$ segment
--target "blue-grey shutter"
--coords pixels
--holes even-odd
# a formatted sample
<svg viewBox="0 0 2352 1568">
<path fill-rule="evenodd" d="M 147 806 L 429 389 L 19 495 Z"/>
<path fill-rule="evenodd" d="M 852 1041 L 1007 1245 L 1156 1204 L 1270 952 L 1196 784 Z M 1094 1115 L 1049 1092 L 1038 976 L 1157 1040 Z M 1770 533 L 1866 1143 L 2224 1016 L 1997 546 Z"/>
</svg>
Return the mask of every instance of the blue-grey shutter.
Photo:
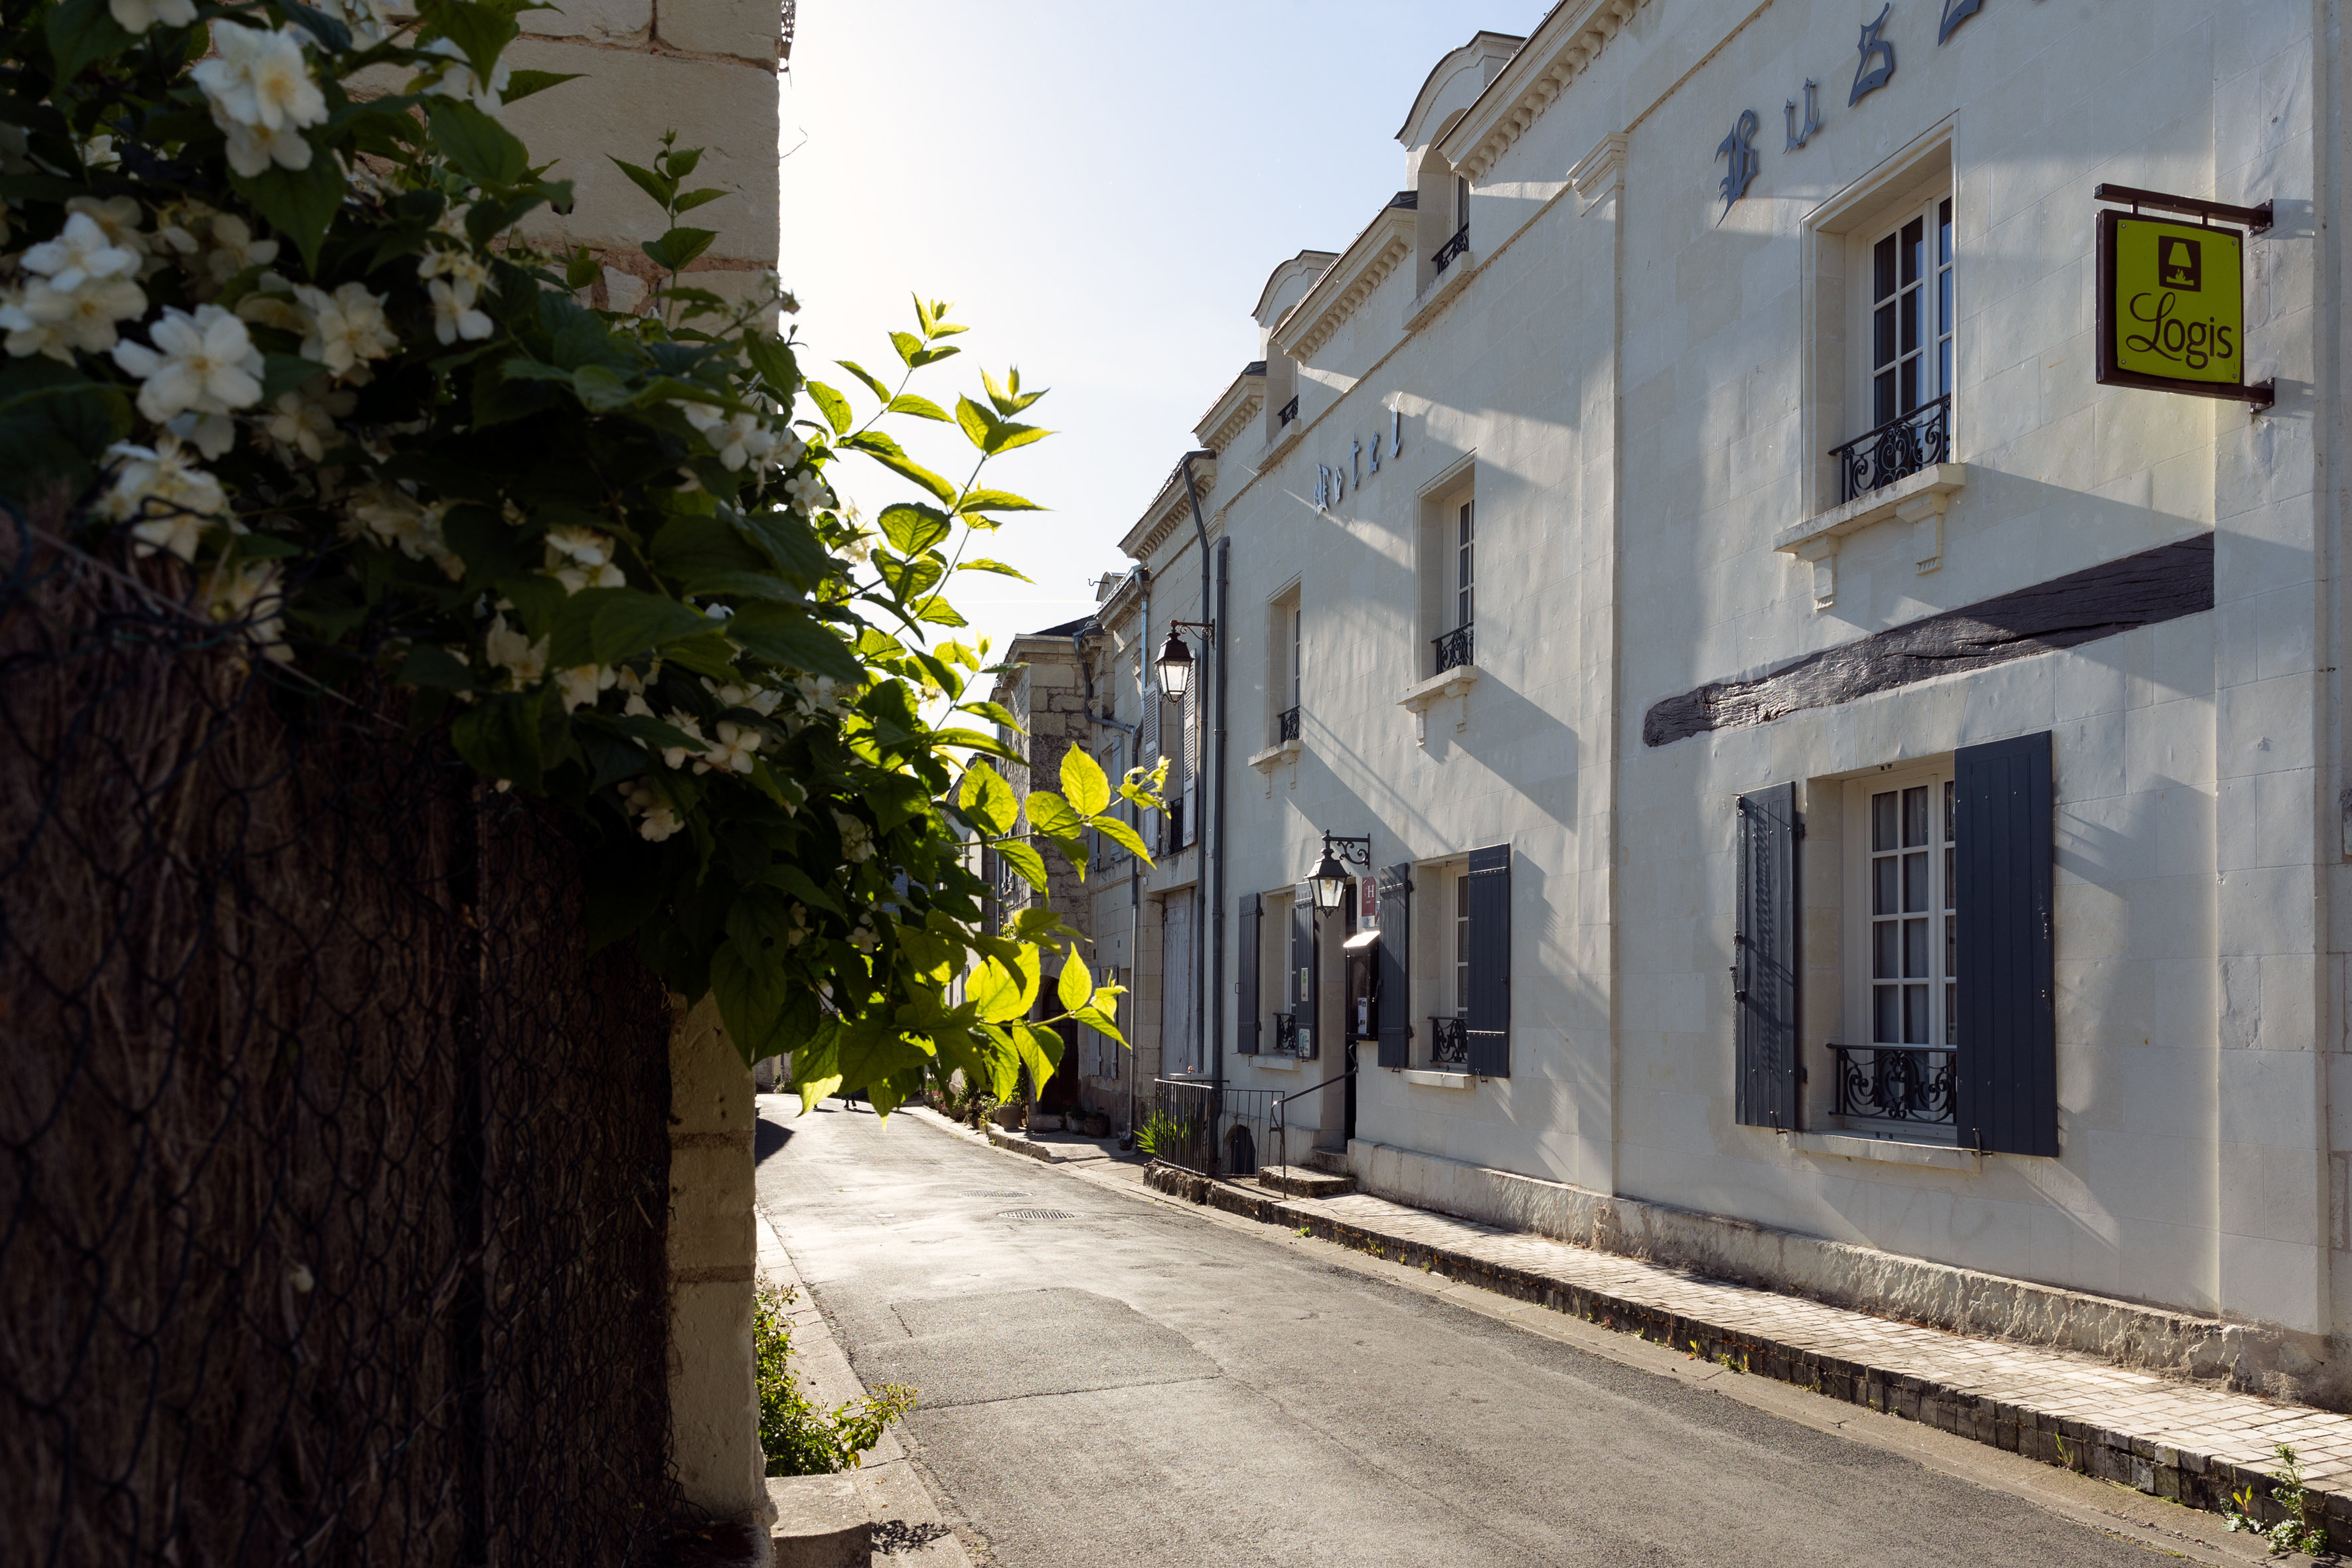
<svg viewBox="0 0 2352 1568">
<path fill-rule="evenodd" d="M 1301 884 L 1292 902 L 1289 971 L 1285 983 L 1292 1014 L 1304 1044 L 1298 1054 L 1303 1058 L 1313 1058 L 1319 1047 L 1317 1025 L 1319 1015 L 1319 976 L 1317 973 L 1315 933 L 1316 912 L 1309 885 Z"/>
<path fill-rule="evenodd" d="M 1239 896 L 1237 972 L 1236 1049 L 1240 1055 L 1260 1054 L 1260 979 L 1262 918 L 1262 897 L 1255 892 Z"/>
<path fill-rule="evenodd" d="M 2047 731 L 1957 751 L 1955 754 L 1955 901 L 1958 927 L 1957 961 L 1956 1122 L 1960 1141 L 1983 1150 L 2052 1157 L 2057 1156 L 2053 900 L 2053 824 L 2054 799 L 2051 735 Z"/>
<path fill-rule="evenodd" d="M 1468 857 L 1467 1014 L 1465 1029 L 1470 1071 L 1482 1077 L 1505 1077 L 1509 1075 L 1510 961 L 1511 952 L 1510 892 L 1510 847 L 1507 845 L 1473 850 Z"/>
<path fill-rule="evenodd" d="M 1738 802 L 1738 883 L 1734 965 L 1736 1120 L 1739 1124 L 1794 1131 L 1797 1127 L 1799 909 L 1795 847 L 1798 832 L 1793 783 L 1739 796 Z"/>
<path fill-rule="evenodd" d="M 1378 1066 L 1402 1069 L 1410 1065 L 1411 1003 L 1409 984 L 1411 864 L 1388 867 L 1377 874 L 1381 931 L 1377 946 L 1376 1000 L 1378 1022 Z"/>
</svg>

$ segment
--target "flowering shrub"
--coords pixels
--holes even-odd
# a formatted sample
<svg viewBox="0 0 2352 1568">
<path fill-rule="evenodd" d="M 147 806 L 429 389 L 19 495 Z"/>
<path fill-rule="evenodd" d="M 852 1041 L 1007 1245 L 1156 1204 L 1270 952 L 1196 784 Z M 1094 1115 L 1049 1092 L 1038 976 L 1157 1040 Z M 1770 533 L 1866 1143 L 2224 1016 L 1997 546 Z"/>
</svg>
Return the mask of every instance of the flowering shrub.
<svg viewBox="0 0 2352 1568">
<path fill-rule="evenodd" d="M 0 491 L 19 544 L 120 558 L 290 685 L 320 694 L 387 685 L 494 788 L 544 795 L 578 818 L 592 933 L 635 948 L 679 993 L 714 995 L 746 1059 L 790 1050 L 803 1094 L 863 1088 L 887 1110 L 937 1062 L 1010 1097 L 1023 1066 L 1042 1084 L 1060 1053 L 1055 1032 L 1027 1021 L 1056 922 L 1038 910 L 992 931 L 973 847 L 987 843 L 1042 888 L 1041 837 L 1085 866 L 1085 828 L 1143 852 L 1100 771 L 1077 749 L 1021 814 L 1003 776 L 968 756 L 1003 748 L 958 715 L 1010 723 L 1010 714 L 966 695 L 986 647 L 933 639 L 964 625 L 941 591 L 955 572 L 1011 570 L 966 554 L 974 538 L 1034 503 L 979 482 L 990 462 L 1047 434 L 1017 419 L 1041 397 L 1011 372 L 947 408 L 907 389 L 916 372 L 958 353 L 946 306 L 919 301 L 896 384 L 845 363 L 880 406 L 862 424 L 841 392 L 804 380 L 776 320 L 797 308 L 771 275 L 731 300 L 687 270 L 717 237 L 677 219 L 726 192 L 687 188 L 699 155 L 667 140 L 647 165 L 620 164 L 669 220 L 643 251 L 665 274 L 642 314 L 590 308 L 598 258 L 535 249 L 517 224 L 571 195 L 488 111 L 566 79 L 503 64 L 521 0 L 434 0 L 399 26 L 376 0 L 0 0 Z M 961 484 L 926 468 L 877 425 L 885 416 L 958 426 L 977 456 Z M 928 499 L 886 507 L 868 530 L 834 488 L 835 462 L 854 452 L 900 476 Z M 1061 1014 L 1114 1035 L 1114 999 L 1070 944 L 1060 970 Z M 1157 782 L 1131 773 L 1116 795 L 1149 807 Z"/>
</svg>

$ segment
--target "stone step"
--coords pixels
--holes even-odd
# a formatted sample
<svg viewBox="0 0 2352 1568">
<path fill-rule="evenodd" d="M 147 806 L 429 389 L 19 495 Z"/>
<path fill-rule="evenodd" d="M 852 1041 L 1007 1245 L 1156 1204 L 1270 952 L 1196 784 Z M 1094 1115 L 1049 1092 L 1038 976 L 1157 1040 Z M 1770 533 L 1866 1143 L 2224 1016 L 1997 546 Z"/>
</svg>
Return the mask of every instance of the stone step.
<svg viewBox="0 0 2352 1568">
<path fill-rule="evenodd" d="M 1354 1177 L 1297 1166 L 1261 1166 L 1255 1178 L 1260 1185 L 1288 1196 L 1309 1198 L 1329 1198 L 1351 1193 L 1355 1190 Z"/>
<path fill-rule="evenodd" d="M 766 1489 L 776 1516 L 771 1529 L 774 1568 L 867 1568 L 873 1560 L 872 1527 L 867 1510 L 849 1475 L 834 1474 L 766 1479 Z"/>
<path fill-rule="evenodd" d="M 1307 1155 L 1307 1163 L 1314 1169 L 1337 1175 L 1353 1175 L 1347 1153 L 1343 1149 L 1331 1149 L 1317 1148 Z"/>
</svg>

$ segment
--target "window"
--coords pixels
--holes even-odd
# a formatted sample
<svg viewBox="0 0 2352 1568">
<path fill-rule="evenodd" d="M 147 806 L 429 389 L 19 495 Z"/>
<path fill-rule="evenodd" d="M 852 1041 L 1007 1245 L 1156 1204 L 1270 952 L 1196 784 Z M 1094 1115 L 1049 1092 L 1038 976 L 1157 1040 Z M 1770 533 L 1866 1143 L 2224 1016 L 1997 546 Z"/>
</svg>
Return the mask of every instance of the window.
<svg viewBox="0 0 2352 1568">
<path fill-rule="evenodd" d="M 1456 589 L 1455 594 L 1455 626 L 1466 630 L 1475 621 L 1475 500 L 1465 500 L 1460 504 L 1458 518 Z"/>
<path fill-rule="evenodd" d="M 1947 778 L 1870 793 L 1868 807 L 1868 878 L 1872 1001 L 1870 1043 L 1875 1046 L 1949 1046 L 1957 1043 L 1958 923 L 1952 891 L 1954 866 L 1954 784 Z"/>
<path fill-rule="evenodd" d="M 1476 560 L 1476 507 L 1474 476 L 1465 470 L 1445 479 L 1423 499 L 1421 534 L 1422 614 L 1423 646 L 1429 649 L 1428 660 L 1416 674 L 1423 679 L 1474 663 L 1473 624 L 1475 618 Z"/>
<path fill-rule="evenodd" d="M 1853 331 L 1855 360 L 1846 405 L 1849 439 L 1832 452 L 1840 470 L 1838 500 L 1848 500 L 1949 458 L 1951 396 L 1956 374 L 1954 202 L 1947 178 L 1940 175 L 1934 185 L 1855 229 L 1848 292 L 1859 314 Z"/>
<path fill-rule="evenodd" d="M 1303 692 L 1303 622 L 1298 589 L 1296 584 L 1277 596 L 1269 606 L 1266 685 L 1269 718 L 1268 744 L 1276 745 L 1299 739 Z"/>
<path fill-rule="evenodd" d="M 1453 959 L 1454 1011 L 1457 1016 L 1467 1016 L 1469 997 L 1470 906 L 1470 880 L 1466 872 L 1454 878 L 1455 905 L 1454 955 Z"/>
</svg>

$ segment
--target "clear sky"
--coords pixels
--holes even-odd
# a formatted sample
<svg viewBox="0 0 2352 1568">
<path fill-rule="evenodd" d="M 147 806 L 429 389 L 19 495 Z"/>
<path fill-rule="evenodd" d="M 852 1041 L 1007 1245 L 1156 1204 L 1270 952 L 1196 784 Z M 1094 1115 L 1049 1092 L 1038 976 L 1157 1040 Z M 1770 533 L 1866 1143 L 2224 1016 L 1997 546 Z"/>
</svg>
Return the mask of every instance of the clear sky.
<svg viewBox="0 0 2352 1568">
<path fill-rule="evenodd" d="M 1525 34 L 1546 9 L 1533 0 L 1488 0 L 1468 6 L 1278 0 L 1165 6 L 1119 0 L 805 0 L 782 92 L 782 281 L 800 299 L 803 374 L 848 391 L 861 418 L 873 400 L 831 362 L 846 357 L 893 381 L 899 366 L 884 333 L 912 327 L 910 293 L 954 301 L 966 353 L 922 374 L 914 385 L 946 407 L 987 368 L 1017 363 L 1026 384 L 1054 389 L 1029 416 L 1062 433 L 992 465 L 991 481 L 1054 509 L 1013 521 L 988 549 L 1034 581 L 967 573 L 950 588 L 976 631 L 997 638 L 1075 618 L 1095 602 L 1089 581 L 1125 565 L 1117 545 L 1192 439 L 1190 428 L 1257 349 L 1251 310 L 1271 268 L 1302 248 L 1340 249 L 1403 184 L 1403 150 L 1393 138 L 1432 66 L 1480 28 Z M 893 425 L 917 458 L 960 479 L 973 454 L 952 426 Z M 900 492 L 898 481 L 864 458 L 848 458 L 836 470 L 868 517 Z"/>
</svg>

